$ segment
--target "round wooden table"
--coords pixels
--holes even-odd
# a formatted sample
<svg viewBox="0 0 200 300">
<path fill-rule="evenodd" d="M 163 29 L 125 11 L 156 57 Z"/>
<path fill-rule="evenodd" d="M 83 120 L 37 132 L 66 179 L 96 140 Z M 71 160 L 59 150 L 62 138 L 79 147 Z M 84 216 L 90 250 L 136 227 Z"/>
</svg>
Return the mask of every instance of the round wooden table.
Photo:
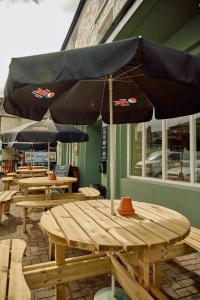
<svg viewBox="0 0 200 300">
<path fill-rule="evenodd" d="M 31 169 L 39 169 L 37 168 L 42 169 L 40 168 L 45 169 L 46 169 L 48 168 L 42 165 L 35 165 L 31 167 L 33 168 Z M 27 169 L 31 166 L 18 166 L 18 169 Z"/>
<path fill-rule="evenodd" d="M 51 199 L 50 188 L 50 187 L 55 186 L 63 185 L 67 185 L 69 186 L 68 190 L 70 191 L 68 192 L 72 192 L 72 183 L 76 182 L 77 180 L 77 178 L 73 177 L 57 177 L 57 179 L 55 180 L 51 180 L 47 177 L 34 177 L 32 178 L 27 178 L 18 180 L 18 182 L 20 189 L 24 191 L 25 196 L 28 196 L 28 188 L 31 187 L 39 187 L 43 186 L 47 187 L 47 199 Z"/>
<path fill-rule="evenodd" d="M 56 251 L 56 260 L 59 264 L 64 263 L 64 247 L 70 247 L 90 250 L 91 251 L 100 251 L 117 252 L 122 251 L 126 252 L 133 251 L 137 257 L 139 257 L 141 270 L 139 279 L 144 287 L 148 289 L 149 281 L 150 250 L 153 250 L 156 259 L 156 252 L 158 255 L 168 249 L 174 244 L 184 239 L 189 234 L 190 228 L 190 224 L 186 217 L 177 212 L 170 209 L 152 204 L 134 201 L 133 205 L 135 212 L 132 216 L 124 217 L 117 213 L 117 208 L 119 205 L 119 200 L 115 200 L 115 206 L 116 216 L 111 215 L 110 200 L 89 200 L 65 204 L 53 208 L 49 211 L 42 214 L 40 223 L 42 228 L 49 236 L 51 243 L 55 243 Z"/>
<path fill-rule="evenodd" d="M 25 169 L 20 168 L 19 170 L 18 168 L 16 172 L 19 174 L 21 175 L 19 176 L 27 175 L 31 177 L 31 176 L 35 177 L 33 176 L 46 176 L 48 171 L 47 169 L 43 168 L 32 169 L 24 168 Z"/>
</svg>

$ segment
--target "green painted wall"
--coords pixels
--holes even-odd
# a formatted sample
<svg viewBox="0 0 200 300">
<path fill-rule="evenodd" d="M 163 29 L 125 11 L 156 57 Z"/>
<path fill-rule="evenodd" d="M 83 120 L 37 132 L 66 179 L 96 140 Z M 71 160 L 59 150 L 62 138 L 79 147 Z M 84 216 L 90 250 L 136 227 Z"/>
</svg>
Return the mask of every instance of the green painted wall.
<svg viewBox="0 0 200 300">
<path fill-rule="evenodd" d="M 100 152 L 101 130 L 101 126 L 97 126 L 93 125 L 95 126 L 86 126 L 86 132 L 88 133 L 89 137 L 89 142 L 85 143 L 79 144 L 79 160 L 78 165 L 80 177 L 80 186 L 88 186 L 93 183 L 98 184 L 101 182 L 101 177 L 99 171 Z"/>
</svg>

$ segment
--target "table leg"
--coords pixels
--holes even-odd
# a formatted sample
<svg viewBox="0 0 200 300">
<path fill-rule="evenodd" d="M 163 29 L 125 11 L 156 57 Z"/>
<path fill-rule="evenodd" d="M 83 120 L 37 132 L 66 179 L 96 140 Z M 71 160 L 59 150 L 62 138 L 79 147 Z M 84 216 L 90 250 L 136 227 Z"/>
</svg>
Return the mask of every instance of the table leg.
<svg viewBox="0 0 200 300">
<path fill-rule="evenodd" d="M 69 193 L 72 193 L 72 183 L 69 182 L 68 185 L 68 189 Z"/>
<path fill-rule="evenodd" d="M 4 209 L 4 213 L 9 213 L 10 211 L 10 202 L 12 201 L 8 200 L 10 201 L 6 201 L 5 204 Z"/>
<path fill-rule="evenodd" d="M 46 193 L 46 200 L 51 200 L 51 193 L 50 186 L 47 186 Z"/>
<path fill-rule="evenodd" d="M 28 186 L 24 187 L 24 193 L 25 197 L 28 197 Z"/>
<path fill-rule="evenodd" d="M 156 287 L 160 288 L 161 282 L 161 270 L 162 262 L 157 262 L 153 263 L 153 283 Z"/>
<path fill-rule="evenodd" d="M 143 248 L 145 249 L 141 249 L 139 255 L 139 269 L 138 276 L 139 282 L 147 291 L 149 288 L 149 269 L 150 265 L 149 258 L 149 249 L 147 248 Z"/>
<path fill-rule="evenodd" d="M 55 261 L 57 266 L 65 264 L 65 257 L 64 250 L 64 246 L 63 246 L 56 244 L 55 245 Z M 56 300 L 64 300 L 65 298 L 65 285 L 63 284 L 57 284 L 56 287 Z M 60 279 L 61 281 L 61 278 Z"/>
<path fill-rule="evenodd" d="M 2 221 L 3 211 L 4 213 L 4 207 L 5 203 L 1 202 L 0 205 L 0 225 Z"/>
<path fill-rule="evenodd" d="M 26 233 L 26 223 L 28 212 L 28 208 L 23 208 L 23 233 Z"/>
<path fill-rule="evenodd" d="M 10 183 L 9 182 L 5 182 L 4 185 L 3 191 L 8 191 L 10 188 Z"/>
</svg>

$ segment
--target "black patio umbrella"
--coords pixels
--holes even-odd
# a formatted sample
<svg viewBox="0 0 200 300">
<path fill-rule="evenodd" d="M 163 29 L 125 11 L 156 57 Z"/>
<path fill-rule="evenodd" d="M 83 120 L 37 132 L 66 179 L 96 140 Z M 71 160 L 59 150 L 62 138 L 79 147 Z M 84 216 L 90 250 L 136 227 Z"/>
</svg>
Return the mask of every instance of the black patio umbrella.
<svg viewBox="0 0 200 300">
<path fill-rule="evenodd" d="M 172 118 L 196 113 L 200 111 L 200 58 L 159 44 L 143 38 L 139 37 L 90 47 L 33 56 L 12 59 L 5 89 L 4 108 L 8 113 L 35 120 L 40 120 L 49 108 L 51 116 L 56 122 L 70 124 L 93 124 L 101 114 L 103 122 L 111 124 L 116 123 L 135 123 L 149 121 L 152 117 L 154 109 L 156 119 Z M 114 199 L 113 176 L 113 149 L 111 140 L 110 157 L 110 181 L 111 199 Z M 110 138 L 112 138 L 112 126 L 110 126 Z"/>
<path fill-rule="evenodd" d="M 43 143 L 48 143 L 48 153 L 50 150 L 50 143 L 54 143 L 58 141 L 65 143 L 81 142 L 85 142 L 89 140 L 88 134 L 78 129 L 71 125 L 58 124 L 54 122 L 50 119 L 47 119 L 40 122 L 34 122 L 28 123 L 21 125 L 3 133 L 2 138 L 4 143 L 15 142 L 29 142 L 42 144 Z M 48 160 L 48 170 L 50 163 Z"/>
<path fill-rule="evenodd" d="M 18 150 L 47 150 L 48 143 L 42 143 L 36 142 L 38 143 L 30 142 L 10 142 L 8 143 L 3 143 L 3 147 L 4 149 L 8 149 L 12 148 Z M 50 147 L 56 147 L 57 145 L 56 141 L 55 143 L 50 143 Z"/>
</svg>

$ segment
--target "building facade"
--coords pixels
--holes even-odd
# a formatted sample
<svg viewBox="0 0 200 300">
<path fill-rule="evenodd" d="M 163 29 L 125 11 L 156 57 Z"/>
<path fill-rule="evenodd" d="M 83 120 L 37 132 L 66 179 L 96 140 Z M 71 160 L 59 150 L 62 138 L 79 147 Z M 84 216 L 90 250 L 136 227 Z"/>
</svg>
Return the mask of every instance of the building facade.
<svg viewBox="0 0 200 300">
<path fill-rule="evenodd" d="M 129 194 L 135 200 L 155 203 L 175 209 L 185 214 L 191 221 L 193 225 L 200 227 L 200 220 L 198 212 L 200 208 L 200 114 L 197 114 L 179 118 L 166 120 L 160 120 L 152 119 L 149 123 L 139 124 L 117 125 L 115 135 L 116 140 L 115 175 L 116 197 Z M 176 0 L 172 1 L 160 0 L 139 0 L 131 1 L 119 0 L 115 1 L 111 0 L 87 0 L 80 3 L 73 21 L 62 47 L 62 49 L 70 49 L 88 46 L 141 35 L 145 37 L 170 47 L 182 50 L 195 55 L 200 55 L 200 11 L 199 0 Z M 89 178 L 83 183 L 89 184 L 96 176 L 95 180 L 101 179 L 101 183 L 109 188 L 108 175 L 108 170 L 99 177 L 94 174 L 98 174 L 98 166 L 100 159 L 100 145 L 97 141 L 101 136 L 101 127 L 105 125 L 100 122 L 90 137 L 91 144 L 81 145 L 78 162 L 83 178 Z M 89 163 L 93 152 L 96 163 Z M 93 126 L 87 126 L 85 130 L 92 131 Z"/>
</svg>

